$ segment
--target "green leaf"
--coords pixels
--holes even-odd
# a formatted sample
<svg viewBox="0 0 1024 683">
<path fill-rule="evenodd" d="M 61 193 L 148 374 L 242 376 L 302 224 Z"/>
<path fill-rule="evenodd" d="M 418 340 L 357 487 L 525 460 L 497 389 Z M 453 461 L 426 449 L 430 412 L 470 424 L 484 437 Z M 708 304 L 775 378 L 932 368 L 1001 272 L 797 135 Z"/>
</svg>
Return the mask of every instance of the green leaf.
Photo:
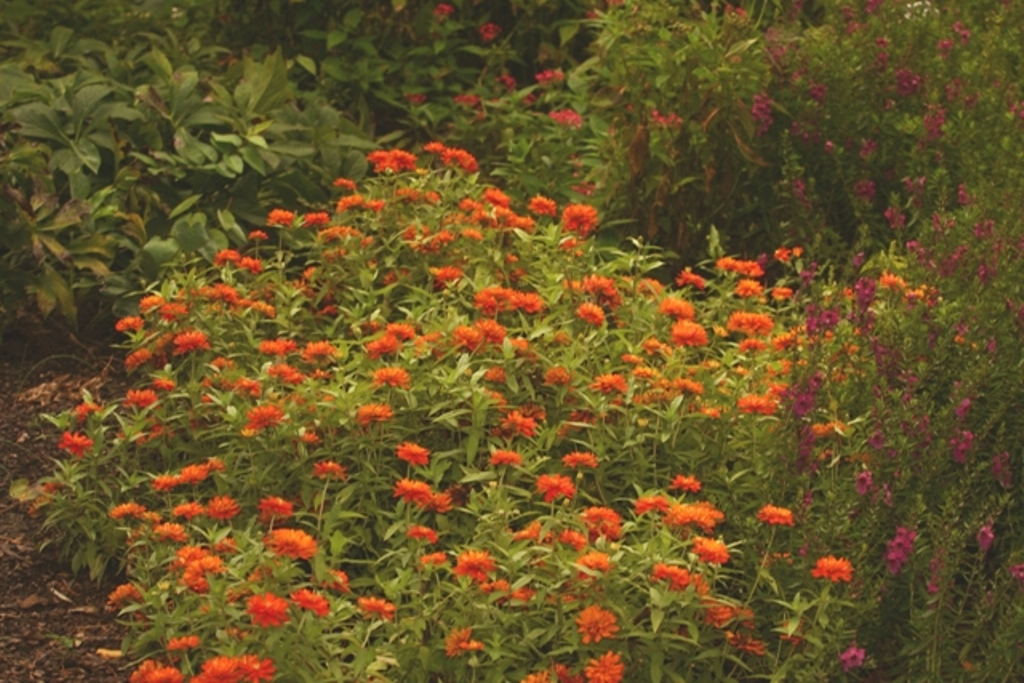
<svg viewBox="0 0 1024 683">
<path fill-rule="evenodd" d="M 41 495 L 41 490 L 37 487 L 32 485 L 28 479 L 18 479 L 11 482 L 9 488 L 9 496 L 20 503 L 25 503 L 33 501 Z"/>
<path fill-rule="evenodd" d="M 168 218 L 173 220 L 187 211 L 201 199 L 202 195 L 195 194 L 185 199 L 176 206 L 169 215 Z"/>
<path fill-rule="evenodd" d="M 39 102 L 35 102 L 12 110 L 11 114 L 14 119 L 21 127 L 20 133 L 27 137 L 46 139 L 59 142 L 70 143 L 69 139 L 62 129 L 58 115 L 52 108 Z"/>
<path fill-rule="evenodd" d="M 173 239 L 166 239 L 158 237 L 152 237 L 141 249 L 141 268 L 146 276 L 150 279 L 156 279 L 159 275 L 160 267 L 174 258 L 180 250 L 178 243 Z"/>
<path fill-rule="evenodd" d="M 99 172 L 101 161 L 99 150 L 95 144 L 90 140 L 86 139 L 81 139 L 73 148 L 77 157 L 95 174 Z"/>
<path fill-rule="evenodd" d="M 296 60 L 299 65 L 313 76 L 317 76 L 317 69 L 316 62 L 309 57 L 302 55 L 296 56 Z"/>
<path fill-rule="evenodd" d="M 237 244 L 246 244 L 247 238 L 231 212 L 227 210 L 217 210 L 218 221 L 226 234 Z"/>
<path fill-rule="evenodd" d="M 564 25 L 559 28 L 559 33 L 560 45 L 563 47 L 573 39 L 579 33 L 580 24 L 574 21 L 574 22 Z"/>
<path fill-rule="evenodd" d="M 210 239 L 210 235 L 206 228 L 206 218 L 204 214 L 194 213 L 179 219 L 174 224 L 171 231 L 172 236 L 183 250 L 189 252 L 201 249 Z"/>
<path fill-rule="evenodd" d="M 41 276 L 37 285 L 37 301 L 44 316 L 48 315 L 58 305 L 62 314 L 75 325 L 77 310 L 75 306 L 73 293 L 64 277 L 47 264 L 44 263 Z"/>
</svg>

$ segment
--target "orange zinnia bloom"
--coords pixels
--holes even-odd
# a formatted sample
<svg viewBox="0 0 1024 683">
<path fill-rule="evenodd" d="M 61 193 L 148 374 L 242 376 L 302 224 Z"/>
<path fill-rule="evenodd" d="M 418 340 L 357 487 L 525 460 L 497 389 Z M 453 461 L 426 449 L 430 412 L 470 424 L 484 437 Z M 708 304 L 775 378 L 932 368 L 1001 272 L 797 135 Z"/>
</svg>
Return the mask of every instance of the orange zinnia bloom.
<svg viewBox="0 0 1024 683">
<path fill-rule="evenodd" d="M 285 599 L 268 592 L 263 594 L 251 596 L 247 602 L 247 611 L 254 624 L 261 627 L 278 626 L 282 625 L 288 621 L 288 604 Z"/>
<path fill-rule="evenodd" d="M 85 452 L 93 447 L 94 441 L 85 435 L 78 433 L 64 432 L 60 441 L 58 447 L 68 451 L 78 458 L 83 457 Z"/>
<path fill-rule="evenodd" d="M 669 490 L 680 490 L 693 493 L 697 493 L 701 490 L 702 486 L 701 482 L 694 476 L 690 475 L 683 475 L 679 474 L 673 479 L 669 486 Z"/>
<path fill-rule="evenodd" d="M 736 284 L 735 293 L 742 298 L 747 298 L 759 296 L 765 291 L 763 285 L 755 280 L 749 279 L 742 279 Z"/>
<path fill-rule="evenodd" d="M 292 503 L 277 496 L 269 496 L 262 499 L 258 505 L 259 519 L 260 523 L 269 523 L 279 519 L 285 519 L 291 516 L 294 511 L 294 507 Z"/>
<path fill-rule="evenodd" d="M 203 332 L 196 330 L 192 330 L 178 334 L 173 338 L 174 350 L 174 355 L 182 355 L 191 351 L 206 350 L 211 348 L 207 337 Z"/>
<path fill-rule="evenodd" d="M 657 495 L 638 498 L 634 503 L 635 513 L 638 515 L 642 515 L 653 510 L 664 513 L 669 509 L 669 502 L 664 496 Z"/>
<path fill-rule="evenodd" d="M 384 422 L 390 420 L 393 416 L 393 410 L 388 404 L 370 404 L 369 405 L 358 407 L 356 413 L 356 421 L 362 426 L 366 427 L 375 422 Z"/>
<path fill-rule="evenodd" d="M 144 390 L 139 390 L 129 389 L 127 393 L 122 405 L 142 409 L 154 404 L 158 401 L 158 397 L 155 391 L 146 389 Z"/>
<path fill-rule="evenodd" d="M 327 616 L 330 610 L 330 603 L 326 598 L 312 590 L 306 589 L 301 589 L 290 594 L 290 599 L 302 608 L 311 611 L 319 617 L 323 617 Z"/>
<path fill-rule="evenodd" d="M 720 269 L 737 273 L 748 277 L 755 278 L 763 276 L 764 272 L 762 268 L 757 262 L 751 261 L 740 260 L 730 257 L 722 257 L 716 261 L 716 267 Z"/>
<path fill-rule="evenodd" d="M 429 462 L 430 450 L 417 444 L 409 442 L 405 442 L 396 447 L 396 457 L 409 463 L 414 466 L 426 466 Z"/>
<path fill-rule="evenodd" d="M 161 665 L 153 660 L 146 660 L 140 666 L 131 676 L 129 680 L 130 683 L 184 683 L 185 677 L 179 670 L 172 667 Z"/>
<path fill-rule="evenodd" d="M 266 222 L 267 226 L 275 226 L 290 227 L 294 220 L 295 216 L 294 212 L 281 209 L 274 209 L 269 212 Z"/>
<path fill-rule="evenodd" d="M 757 519 L 760 521 L 770 525 L 779 525 L 794 526 L 793 512 L 788 509 L 768 504 L 764 506 L 757 514 Z"/>
<path fill-rule="evenodd" d="M 567 498 L 572 498 L 575 493 L 575 487 L 572 481 L 569 477 L 562 475 L 553 475 L 545 474 L 538 477 L 536 484 L 537 491 L 543 493 L 545 502 L 552 502 L 561 495 Z"/>
<path fill-rule="evenodd" d="M 557 205 L 555 201 L 541 195 L 537 195 L 530 199 L 527 205 L 527 209 L 531 212 L 538 215 L 545 215 L 553 217 L 557 216 Z"/>
<path fill-rule="evenodd" d="M 418 561 L 425 566 L 440 566 L 446 564 L 448 560 L 447 555 L 443 552 L 436 552 L 422 555 Z"/>
<path fill-rule="evenodd" d="M 614 392 L 623 393 L 627 393 L 627 382 L 624 376 L 614 374 L 605 374 L 597 376 L 594 381 L 590 384 L 590 388 L 605 394 L 610 394 Z"/>
<path fill-rule="evenodd" d="M 836 583 L 840 581 L 849 582 L 852 580 L 853 572 L 853 567 L 849 560 L 842 558 L 837 558 L 830 555 L 819 559 L 811 573 L 814 578 L 824 578 Z"/>
<path fill-rule="evenodd" d="M 519 683 L 551 683 L 550 674 L 546 671 L 530 674 Z"/>
<path fill-rule="evenodd" d="M 708 593 L 709 588 L 703 577 L 684 568 L 658 562 L 654 567 L 651 577 L 651 581 L 668 580 L 670 590 L 684 592 L 692 583 L 697 594 L 704 595 Z"/>
<path fill-rule="evenodd" d="M 535 434 L 537 426 L 537 421 L 532 417 L 528 417 L 524 415 L 518 410 L 513 410 L 506 415 L 502 421 L 501 426 L 506 429 L 519 434 L 527 438 L 532 438 Z"/>
<path fill-rule="evenodd" d="M 620 656 L 616 653 L 609 651 L 600 657 L 595 659 L 590 659 L 585 669 L 587 683 L 621 683 L 625 667 L 621 660 Z"/>
<path fill-rule="evenodd" d="M 347 472 L 345 466 L 333 461 L 321 461 L 314 464 L 313 476 L 319 479 L 328 479 L 332 477 L 343 480 L 347 479 Z"/>
<path fill-rule="evenodd" d="M 338 349 L 328 342 L 324 341 L 312 342 L 307 343 L 301 355 L 306 362 L 315 362 L 321 359 L 330 359 L 335 357 L 338 353 Z"/>
<path fill-rule="evenodd" d="M 409 373 L 405 370 L 401 368 L 391 367 L 376 369 L 373 374 L 373 384 L 376 386 L 388 386 L 400 388 L 409 389 L 411 385 L 411 379 Z"/>
<path fill-rule="evenodd" d="M 174 523 L 162 523 L 153 527 L 154 534 L 162 541 L 185 542 L 188 538 L 186 531 L 182 525 Z"/>
<path fill-rule="evenodd" d="M 741 397 L 737 402 L 737 406 L 741 412 L 751 414 L 757 414 L 770 415 L 774 413 L 779 402 L 773 397 L 766 395 L 761 395 L 749 394 Z"/>
<path fill-rule="evenodd" d="M 453 573 L 460 576 L 466 576 L 480 583 L 487 581 L 487 574 L 496 570 L 496 566 L 488 551 L 472 550 L 466 550 L 458 556 Z"/>
<path fill-rule="evenodd" d="M 382 598 L 374 597 L 361 597 L 356 601 L 363 614 L 364 618 L 368 619 L 375 615 L 384 620 L 389 621 L 393 619 L 397 609 L 394 604 Z"/>
<path fill-rule="evenodd" d="M 169 651 L 177 651 L 191 649 L 200 646 L 200 637 L 193 635 L 185 636 L 173 637 L 169 639 L 166 649 Z"/>
<path fill-rule="evenodd" d="M 694 537 L 692 549 L 700 558 L 703 561 L 710 564 L 723 564 L 729 561 L 729 553 L 728 549 L 724 543 L 715 539 L 711 539 L 703 537 Z"/>
<path fill-rule="evenodd" d="M 682 504 L 678 503 L 672 504 L 666 514 L 664 520 L 667 526 L 684 526 L 690 524 L 696 524 L 706 533 L 710 533 L 718 522 L 724 520 L 724 514 L 708 501 L 703 501 L 692 504 Z"/>
<path fill-rule="evenodd" d="M 572 452 L 562 457 L 562 462 L 564 466 L 572 468 L 595 468 L 599 465 L 596 455 L 590 452 Z"/>
<path fill-rule="evenodd" d="M 576 563 L 592 571 L 606 573 L 612 568 L 608 555 L 598 551 L 591 551 L 581 556 L 577 559 Z"/>
<path fill-rule="evenodd" d="M 576 312 L 577 317 L 595 326 L 600 326 L 604 324 L 605 320 L 605 315 L 600 306 L 589 302 L 581 303 Z"/>
<path fill-rule="evenodd" d="M 708 339 L 706 330 L 700 325 L 692 321 L 683 319 L 678 321 L 672 326 L 671 331 L 672 340 L 677 346 L 690 347 L 698 347 L 707 345 Z"/>
<path fill-rule="evenodd" d="M 659 312 L 677 320 L 693 320 L 695 317 L 695 310 L 692 304 L 684 300 L 672 297 L 667 297 L 660 302 L 659 307 Z"/>
<path fill-rule="evenodd" d="M 596 228 L 598 223 L 598 210 L 591 206 L 583 204 L 569 204 L 563 210 L 561 216 L 561 224 L 564 230 L 578 234 L 581 238 L 585 238 L 591 234 Z"/>
<path fill-rule="evenodd" d="M 396 483 L 392 497 L 399 498 L 408 503 L 411 502 L 421 507 L 430 503 L 433 495 L 430 485 L 424 482 L 407 479 L 402 479 Z"/>
<path fill-rule="evenodd" d="M 134 585 L 130 583 L 120 585 L 116 588 L 108 595 L 107 606 L 112 609 L 118 609 L 123 604 L 129 602 L 142 602 L 143 596 L 139 589 Z"/>
<path fill-rule="evenodd" d="M 735 311 L 730 316 L 727 322 L 726 329 L 735 332 L 740 332 L 749 336 L 765 336 L 771 333 L 774 326 L 774 322 L 771 316 L 767 314 L 741 311 Z"/>
<path fill-rule="evenodd" d="M 248 421 L 245 427 L 246 430 L 257 432 L 269 428 L 275 427 L 283 422 L 285 415 L 284 411 L 279 407 L 272 405 L 264 405 L 262 406 L 257 406 L 247 411 L 246 416 Z"/>
<path fill-rule="evenodd" d="M 522 457 L 518 452 L 507 450 L 496 450 L 491 454 L 490 463 L 493 466 L 507 465 L 520 466 L 524 463 Z"/>
<path fill-rule="evenodd" d="M 613 638 L 619 628 L 615 614 L 596 605 L 591 605 L 580 612 L 575 621 L 584 644 L 597 643 L 606 638 Z"/>
<path fill-rule="evenodd" d="M 213 519 L 225 521 L 230 519 L 242 512 L 239 504 L 232 498 L 228 496 L 217 496 L 210 500 L 206 509 L 206 514 Z"/>
<path fill-rule="evenodd" d="M 460 656 L 466 652 L 482 650 L 484 647 L 483 643 L 471 639 L 472 629 L 468 628 L 453 629 L 445 639 L 445 652 L 447 657 L 452 658 Z"/>
<path fill-rule="evenodd" d="M 276 529 L 270 532 L 265 540 L 265 544 L 276 556 L 286 556 L 295 559 L 310 559 L 317 553 L 317 544 L 314 538 L 304 531 L 293 529 Z"/>
<path fill-rule="evenodd" d="M 438 542 L 438 535 L 437 531 L 422 525 L 413 525 L 407 530 L 406 535 L 409 538 L 424 540 L 432 544 Z"/>
<path fill-rule="evenodd" d="M 544 378 L 544 383 L 548 385 L 556 386 L 560 385 L 564 386 L 570 384 L 572 377 L 568 370 L 562 367 L 557 366 L 549 368 L 545 373 Z"/>
<path fill-rule="evenodd" d="M 621 517 L 612 509 L 605 507 L 589 507 L 583 511 L 582 518 L 589 532 L 592 541 L 600 537 L 605 537 L 612 541 L 618 540 L 621 534 Z"/>
</svg>

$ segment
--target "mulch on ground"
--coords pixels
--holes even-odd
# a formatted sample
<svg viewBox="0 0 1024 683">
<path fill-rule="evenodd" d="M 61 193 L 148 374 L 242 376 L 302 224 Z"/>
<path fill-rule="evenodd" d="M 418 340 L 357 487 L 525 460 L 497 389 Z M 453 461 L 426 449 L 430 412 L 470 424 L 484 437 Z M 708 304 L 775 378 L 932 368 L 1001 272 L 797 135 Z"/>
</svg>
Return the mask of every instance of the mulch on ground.
<svg viewBox="0 0 1024 683">
<path fill-rule="evenodd" d="M 106 610 L 106 596 L 119 581 L 117 576 L 107 576 L 98 584 L 84 572 L 74 576 L 53 545 L 40 552 L 39 547 L 48 536 L 41 529 L 42 515 L 31 515 L 29 505 L 9 495 L 18 492 L 24 482 L 32 484 L 52 470 L 53 459 L 62 455 L 56 447 L 60 434 L 39 415 L 60 412 L 80 403 L 83 387 L 104 401 L 123 395 L 124 381 L 120 354 L 109 346 L 110 338 L 81 341 L 56 320 L 42 322 L 29 314 L 6 330 L 0 353 L 0 681 L 18 683 L 35 681 L 58 682 L 127 682 L 127 660 L 115 657 L 125 630 L 116 623 L 115 614 Z"/>
</svg>

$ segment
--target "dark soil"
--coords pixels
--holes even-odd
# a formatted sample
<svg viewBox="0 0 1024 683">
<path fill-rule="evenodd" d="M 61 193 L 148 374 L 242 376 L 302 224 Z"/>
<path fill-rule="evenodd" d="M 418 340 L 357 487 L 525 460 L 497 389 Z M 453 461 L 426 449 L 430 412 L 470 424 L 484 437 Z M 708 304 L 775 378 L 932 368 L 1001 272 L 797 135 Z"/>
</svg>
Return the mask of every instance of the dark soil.
<svg viewBox="0 0 1024 683">
<path fill-rule="evenodd" d="M 106 577 L 99 585 L 84 573 L 75 576 L 53 546 L 38 550 L 47 536 L 41 529 L 42 515 L 31 515 L 29 504 L 10 496 L 26 481 L 31 485 L 51 471 L 54 458 L 62 456 L 56 447 L 60 434 L 39 415 L 60 412 L 79 403 L 84 388 L 103 401 L 122 396 L 124 389 L 121 355 L 110 346 L 110 339 L 80 340 L 56 320 L 41 321 L 27 314 L 6 330 L 0 352 L 0 681 L 11 683 L 82 681 L 97 682 L 127 682 L 127 660 L 117 657 L 124 631 L 105 607 L 106 596 L 118 582 L 116 577 Z"/>
</svg>

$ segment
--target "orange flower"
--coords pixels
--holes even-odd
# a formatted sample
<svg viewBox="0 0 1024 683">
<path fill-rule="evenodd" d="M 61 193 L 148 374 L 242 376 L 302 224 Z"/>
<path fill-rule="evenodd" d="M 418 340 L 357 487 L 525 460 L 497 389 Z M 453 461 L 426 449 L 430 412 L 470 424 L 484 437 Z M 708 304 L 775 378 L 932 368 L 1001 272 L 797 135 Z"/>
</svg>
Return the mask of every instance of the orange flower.
<svg viewBox="0 0 1024 683">
<path fill-rule="evenodd" d="M 762 522 L 771 525 L 779 525 L 794 526 L 793 512 L 788 509 L 768 504 L 763 507 L 757 514 L 757 519 Z"/>
<path fill-rule="evenodd" d="M 294 507 L 292 503 L 277 496 L 267 496 L 261 500 L 258 506 L 259 516 L 260 523 L 270 523 L 280 519 L 286 519 L 292 516 L 294 511 Z"/>
<path fill-rule="evenodd" d="M 530 674 L 519 683 L 551 683 L 550 674 L 546 671 Z"/>
<path fill-rule="evenodd" d="M 261 660 L 255 655 L 247 654 L 236 658 L 237 671 L 241 674 L 241 678 L 248 683 L 259 683 L 259 681 L 272 681 L 277 673 L 272 659 L 266 658 Z M 219 683 L 219 681 L 212 681 L 209 683 Z M 197 683 L 196 679 L 193 679 L 193 683 Z"/>
<path fill-rule="evenodd" d="M 169 639 L 166 649 L 169 651 L 177 651 L 190 649 L 200 646 L 200 637 L 193 635 L 184 636 L 174 637 Z"/>
<path fill-rule="evenodd" d="M 635 514 L 642 515 L 653 510 L 665 513 L 669 508 L 669 501 L 663 496 L 658 495 L 654 496 L 648 496 L 639 498 L 634 502 Z"/>
<path fill-rule="evenodd" d="M 771 333 L 774 326 L 774 322 L 769 314 L 739 311 L 735 311 L 730 316 L 727 322 L 726 329 L 735 332 L 740 332 L 749 336 L 766 336 Z"/>
<path fill-rule="evenodd" d="M 376 615 L 383 620 L 389 621 L 393 619 L 397 610 L 396 606 L 392 603 L 382 598 L 376 597 L 361 597 L 356 601 L 363 614 L 363 618 L 369 619 Z"/>
<path fill-rule="evenodd" d="M 68 451 L 78 458 L 83 457 L 85 452 L 93 447 L 94 441 L 85 435 L 80 433 L 64 432 L 60 441 L 58 447 Z"/>
<path fill-rule="evenodd" d="M 755 280 L 749 279 L 742 279 L 736 284 L 735 293 L 742 298 L 748 298 L 758 296 L 764 293 L 764 286 Z"/>
<path fill-rule="evenodd" d="M 627 393 L 627 382 L 624 376 L 612 373 L 613 374 L 605 374 L 597 376 L 593 382 L 589 385 L 591 389 L 598 391 L 603 394 L 610 394 L 614 392 L 623 393 Z"/>
<path fill-rule="evenodd" d="M 724 514 L 707 501 L 703 501 L 692 504 L 682 504 L 676 503 L 671 505 L 664 519 L 666 526 L 684 526 L 690 524 L 694 524 L 698 526 L 706 533 L 713 531 L 716 524 L 724 519 Z"/>
<path fill-rule="evenodd" d="M 545 215 L 553 217 L 557 216 L 557 205 L 555 201 L 541 195 L 537 195 L 530 199 L 527 205 L 527 209 L 531 212 L 537 215 Z"/>
<path fill-rule="evenodd" d="M 544 375 L 544 383 L 553 386 L 566 386 L 570 384 L 572 377 L 568 370 L 559 366 L 555 366 L 548 369 Z"/>
<path fill-rule="evenodd" d="M 184 676 L 179 670 L 172 667 L 160 665 L 155 660 L 146 660 L 140 666 L 129 678 L 129 683 L 184 683 Z"/>
<path fill-rule="evenodd" d="M 577 317 L 595 326 L 600 326 L 604 324 L 605 320 L 605 315 L 601 307 L 595 304 L 588 302 L 580 304 L 576 311 Z"/>
<path fill-rule="evenodd" d="M 416 156 L 404 150 L 395 150 L 377 150 L 369 153 L 366 157 L 367 161 L 374 164 L 374 172 L 379 174 L 387 172 L 392 173 L 399 173 L 403 171 L 414 171 L 416 168 Z"/>
<path fill-rule="evenodd" d="M 701 290 L 705 289 L 705 280 L 700 276 L 693 273 L 690 268 L 686 268 L 678 274 L 675 280 L 676 284 L 680 287 L 683 287 L 689 285 Z"/>
<path fill-rule="evenodd" d="M 460 576 L 466 576 L 480 583 L 487 581 L 487 574 L 496 570 L 496 566 L 488 551 L 472 550 L 466 550 L 458 556 L 453 573 Z"/>
<path fill-rule="evenodd" d="M 516 434 L 517 433 L 527 438 L 532 438 L 535 434 L 537 426 L 537 421 L 532 417 L 527 417 L 517 410 L 513 410 L 504 417 L 500 426 Z"/>
<path fill-rule="evenodd" d="M 158 401 L 158 397 L 155 391 L 146 389 L 144 390 L 139 390 L 129 389 L 127 393 L 122 405 L 142 409 L 154 404 Z"/>
<path fill-rule="evenodd" d="M 289 621 L 288 612 L 288 604 L 285 599 L 268 592 L 263 594 L 253 595 L 247 601 L 247 612 L 254 624 L 261 627 L 280 626 Z"/>
<path fill-rule="evenodd" d="M 485 644 L 471 639 L 472 629 L 468 628 L 453 629 L 445 639 L 445 652 L 447 657 L 452 658 L 460 656 L 466 652 L 482 650 Z"/>
<path fill-rule="evenodd" d="M 423 507 L 429 504 L 433 495 L 430 485 L 424 482 L 407 479 L 402 479 L 396 483 L 392 497 L 399 498 L 408 503 L 411 502 L 421 507 Z"/>
<path fill-rule="evenodd" d="M 293 212 L 281 209 L 274 209 L 269 212 L 266 223 L 267 226 L 272 226 L 291 227 L 295 217 L 295 213 Z"/>
<path fill-rule="evenodd" d="M 247 411 L 246 416 L 248 421 L 245 427 L 245 430 L 256 432 L 275 427 L 283 422 L 285 415 L 284 411 L 279 407 L 272 405 L 257 406 Z"/>
<path fill-rule="evenodd" d="M 213 519 L 225 521 L 230 519 L 242 512 L 239 504 L 232 498 L 228 496 L 217 496 L 210 500 L 206 509 L 206 514 Z"/>
<path fill-rule="evenodd" d="M 124 604 L 128 602 L 141 602 L 143 598 L 142 594 L 136 586 L 130 583 L 126 583 L 118 586 L 108 595 L 107 605 L 108 609 L 118 609 Z"/>
<path fill-rule="evenodd" d="M 651 581 L 668 580 L 670 590 L 683 592 L 692 584 L 699 595 L 708 594 L 709 588 L 703 577 L 684 568 L 658 562 L 654 567 L 651 577 Z"/>
<path fill-rule="evenodd" d="M 422 565 L 427 566 L 441 566 L 446 564 L 448 560 L 447 555 L 443 552 L 435 552 L 421 556 L 419 560 Z"/>
<path fill-rule="evenodd" d="M 409 538 L 424 540 L 432 544 L 438 542 L 438 535 L 437 531 L 422 525 L 412 525 L 405 534 Z"/>
<path fill-rule="evenodd" d="M 575 487 L 572 481 L 569 477 L 562 475 L 553 475 L 545 474 L 539 476 L 536 482 L 536 487 L 538 491 L 544 495 L 544 501 L 550 503 L 560 496 L 572 499 L 575 493 Z"/>
<path fill-rule="evenodd" d="M 748 634 L 738 634 L 730 631 L 726 631 L 726 636 L 727 640 L 731 645 L 739 650 L 758 656 L 764 656 L 767 652 L 763 641 L 751 638 Z"/>
<path fill-rule="evenodd" d="M 524 463 L 522 457 L 517 451 L 503 450 L 496 450 L 491 454 L 490 463 L 493 466 L 507 465 L 520 466 Z"/>
<path fill-rule="evenodd" d="M 729 561 L 729 551 L 725 544 L 719 540 L 702 537 L 694 537 L 692 549 L 700 558 L 703 561 L 710 564 L 723 564 Z"/>
<path fill-rule="evenodd" d="M 307 342 L 301 355 L 303 360 L 307 362 L 316 362 L 322 359 L 332 359 L 338 354 L 338 350 L 331 344 L 325 341 Z"/>
<path fill-rule="evenodd" d="M 317 552 L 317 544 L 314 538 L 304 531 L 293 529 L 275 529 L 269 533 L 264 542 L 268 549 L 276 555 L 308 560 L 312 558 Z"/>
<path fill-rule="evenodd" d="M 600 657 L 595 659 L 590 659 L 585 668 L 585 672 L 587 683 L 621 683 L 625 667 L 622 663 L 620 656 L 616 653 L 609 651 Z"/>
<path fill-rule="evenodd" d="M 795 291 L 789 287 L 777 286 L 772 289 L 771 294 L 772 298 L 777 301 L 783 301 L 791 298 Z"/>
<path fill-rule="evenodd" d="M 382 356 L 394 354 L 402 347 L 402 340 L 392 333 L 386 333 L 377 339 L 366 343 L 365 347 L 367 354 L 370 359 L 377 359 Z"/>
<path fill-rule="evenodd" d="M 125 517 L 132 517 L 138 519 L 147 511 L 146 507 L 136 502 L 128 502 L 116 506 L 110 510 L 109 515 L 111 519 L 119 520 Z"/>
<path fill-rule="evenodd" d="M 153 533 L 162 541 L 185 542 L 188 537 L 186 531 L 182 525 L 174 523 L 162 523 L 153 527 Z"/>
<path fill-rule="evenodd" d="M 191 330 L 179 334 L 173 337 L 174 351 L 174 355 L 182 355 L 193 351 L 208 350 L 211 348 L 207 337 L 203 332 L 196 330 Z"/>
<path fill-rule="evenodd" d="M 356 420 L 361 426 L 366 427 L 375 422 L 385 422 L 393 418 L 393 413 L 392 408 L 386 404 L 367 404 L 369 405 L 359 407 L 356 412 Z"/>
<path fill-rule="evenodd" d="M 319 617 L 323 617 L 327 616 L 330 610 L 330 603 L 326 598 L 312 590 L 306 589 L 301 589 L 290 594 L 290 599 L 302 608 L 311 611 Z"/>
<path fill-rule="evenodd" d="M 394 367 L 376 369 L 373 374 L 373 384 L 378 387 L 385 385 L 400 388 L 409 389 L 411 385 L 411 381 L 409 373 L 405 369 Z"/>
<path fill-rule="evenodd" d="M 612 509 L 605 507 L 588 507 L 582 513 L 582 519 L 589 532 L 591 540 L 595 540 L 599 537 L 605 537 L 612 541 L 618 540 L 621 534 L 621 517 Z"/>
<path fill-rule="evenodd" d="M 562 457 L 563 465 L 570 468 L 595 468 L 599 465 L 596 455 L 590 452 L 572 452 Z"/>
<path fill-rule="evenodd" d="M 901 277 L 886 271 L 879 276 L 878 282 L 879 286 L 886 289 L 903 290 L 907 288 L 907 282 Z"/>
<path fill-rule="evenodd" d="M 667 297 L 660 302 L 659 307 L 659 312 L 677 320 L 693 320 L 695 317 L 695 310 L 692 304 L 684 300 L 672 297 Z"/>
<path fill-rule="evenodd" d="M 763 276 L 764 272 L 762 268 L 757 262 L 751 261 L 740 260 L 730 257 L 722 257 L 716 261 L 716 267 L 721 270 L 731 271 L 748 277 L 755 278 Z"/>
<path fill-rule="evenodd" d="M 587 536 L 576 530 L 572 529 L 567 529 L 560 532 L 558 539 L 559 543 L 570 546 L 578 552 L 587 546 L 588 540 Z"/>
<path fill-rule="evenodd" d="M 577 559 L 576 563 L 594 572 L 606 573 L 610 571 L 612 567 L 608 555 L 598 551 L 591 551 L 582 555 Z"/>
<path fill-rule="evenodd" d="M 779 402 L 774 397 L 767 395 L 759 395 L 749 394 L 741 397 L 737 402 L 737 406 L 741 412 L 749 414 L 757 414 L 770 415 L 774 413 Z"/>
<path fill-rule="evenodd" d="M 323 479 L 336 478 L 342 480 L 347 479 L 347 472 L 345 466 L 333 461 L 321 461 L 314 464 L 313 476 L 319 479 Z"/>
<path fill-rule="evenodd" d="M 705 329 L 700 325 L 689 320 L 679 320 L 672 326 L 671 331 L 672 340 L 677 346 L 690 347 L 698 347 L 707 345 L 708 339 Z"/>
<path fill-rule="evenodd" d="M 811 573 L 814 578 L 824 578 L 836 583 L 840 581 L 849 582 L 852 580 L 853 572 L 853 567 L 849 560 L 842 558 L 837 558 L 830 555 L 819 559 Z"/>
<path fill-rule="evenodd" d="M 426 466 L 429 462 L 430 450 L 417 444 L 409 442 L 404 442 L 396 448 L 396 457 L 409 463 L 414 466 Z"/>
<path fill-rule="evenodd" d="M 596 228 L 598 223 L 598 212 L 594 207 L 583 204 L 569 204 L 563 210 L 561 216 L 561 224 L 564 230 L 578 234 L 581 238 L 585 238 L 591 234 Z"/>
<path fill-rule="evenodd" d="M 693 493 L 697 493 L 701 490 L 702 486 L 701 482 L 694 476 L 680 474 L 673 479 L 669 486 L 669 490 L 680 490 Z"/>
<path fill-rule="evenodd" d="M 615 615 L 597 605 L 591 605 L 580 612 L 575 621 L 584 644 L 597 643 L 606 638 L 612 638 L 619 629 Z"/>
</svg>

